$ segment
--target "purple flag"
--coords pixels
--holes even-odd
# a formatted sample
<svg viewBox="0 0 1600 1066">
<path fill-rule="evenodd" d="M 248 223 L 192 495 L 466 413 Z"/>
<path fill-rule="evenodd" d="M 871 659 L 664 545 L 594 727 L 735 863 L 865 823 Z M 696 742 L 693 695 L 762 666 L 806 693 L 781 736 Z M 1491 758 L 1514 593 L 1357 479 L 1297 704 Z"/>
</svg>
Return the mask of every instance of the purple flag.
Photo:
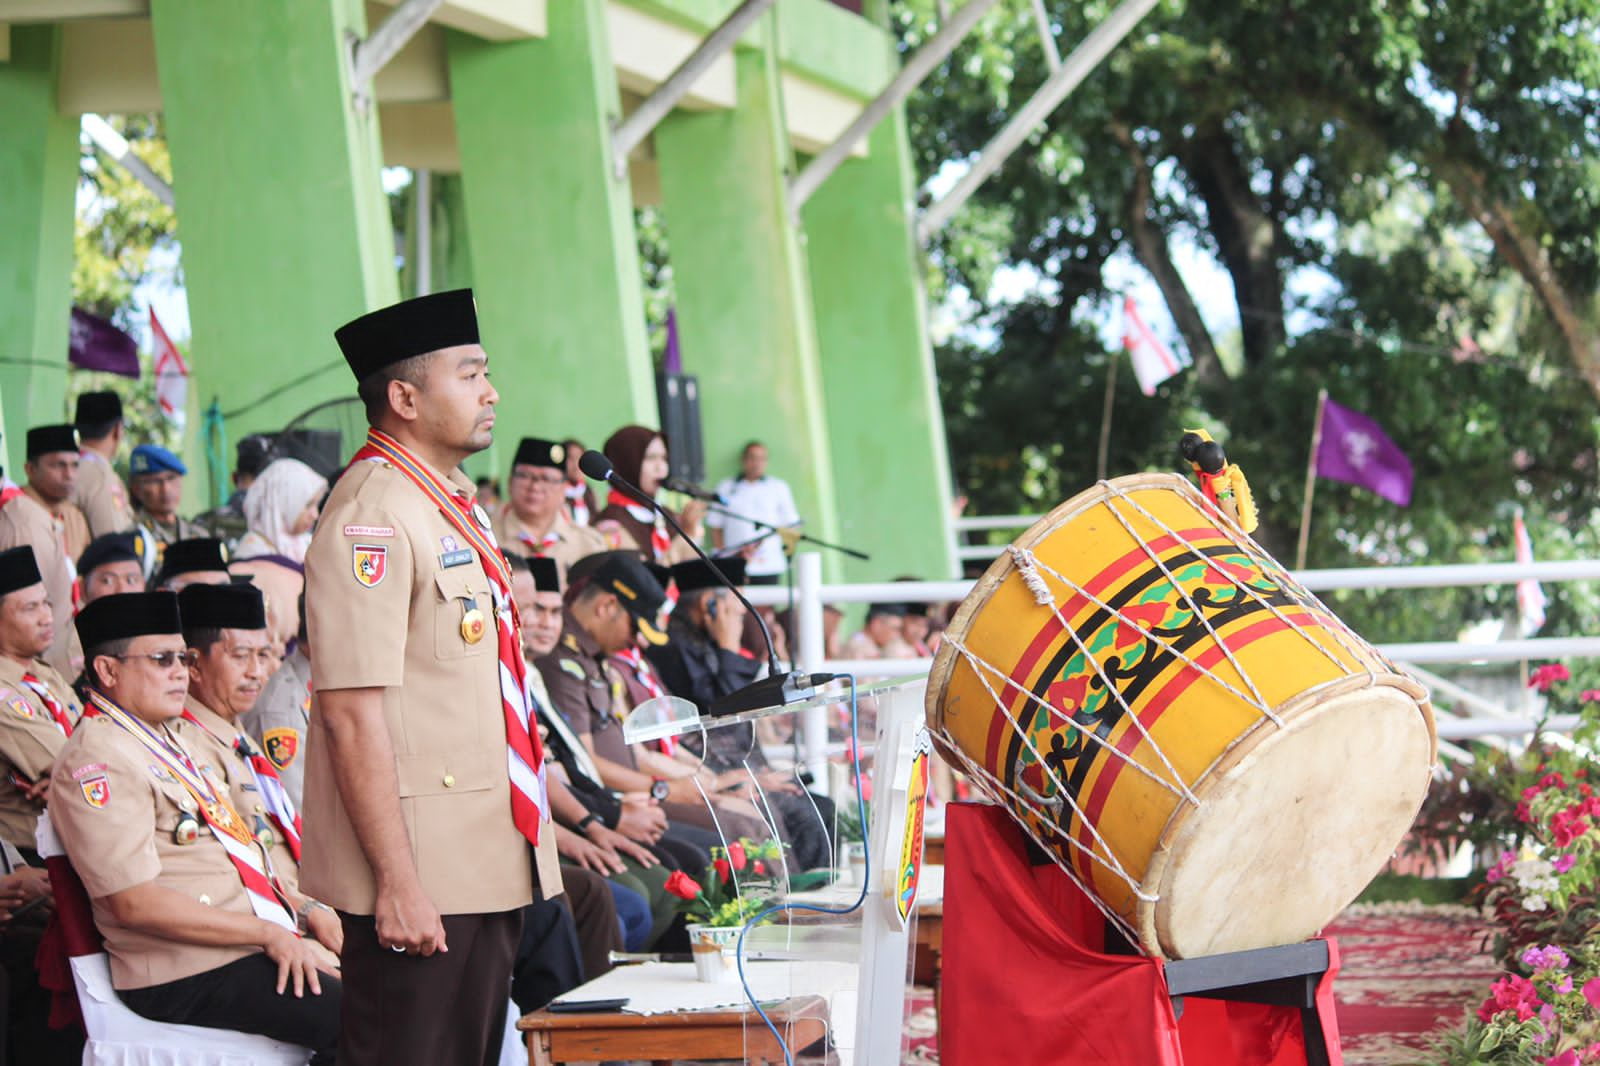
<svg viewBox="0 0 1600 1066">
<path fill-rule="evenodd" d="M 137 345 L 133 338 L 108 321 L 77 308 L 73 308 L 70 321 L 69 364 L 80 369 L 108 372 L 135 379 L 140 377 Z"/>
<path fill-rule="evenodd" d="M 663 370 L 670 374 L 682 374 L 682 359 L 676 322 L 675 309 L 669 309 L 665 325 L 666 335 L 663 363 Z"/>
<path fill-rule="evenodd" d="M 1324 398 L 1323 426 L 1315 461 L 1316 476 L 1362 487 L 1400 506 L 1408 506 L 1412 494 L 1413 473 L 1411 462 L 1405 454 L 1371 418 Z"/>
</svg>

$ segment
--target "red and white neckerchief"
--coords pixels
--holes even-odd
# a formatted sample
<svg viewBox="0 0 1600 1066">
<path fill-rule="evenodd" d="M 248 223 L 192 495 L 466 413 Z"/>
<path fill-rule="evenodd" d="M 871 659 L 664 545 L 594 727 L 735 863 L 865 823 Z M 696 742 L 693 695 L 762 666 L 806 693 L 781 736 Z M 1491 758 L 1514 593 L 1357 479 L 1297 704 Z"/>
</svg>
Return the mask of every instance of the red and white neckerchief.
<svg viewBox="0 0 1600 1066">
<path fill-rule="evenodd" d="M 267 816 L 284 840 L 296 862 L 301 860 L 301 819 L 292 799 L 287 793 L 274 766 L 243 733 L 236 731 L 231 745 L 226 737 L 220 737 L 186 709 L 181 716 L 203 730 L 220 744 L 233 750 L 250 769 Z"/>
<path fill-rule="evenodd" d="M 657 698 L 668 694 L 659 683 L 654 672 L 647 664 L 638 646 L 630 646 L 614 653 L 613 658 L 618 661 L 649 694 L 650 698 Z M 675 749 L 675 743 L 672 737 L 662 737 L 659 742 L 659 750 L 664 754 L 671 755 Z"/>
<path fill-rule="evenodd" d="M 0 476 L 0 508 L 4 507 L 17 497 L 25 494 L 23 490 L 12 480 L 8 477 Z"/>
<path fill-rule="evenodd" d="M 20 683 L 40 698 L 55 723 L 66 737 L 72 737 L 73 723 L 61 703 L 44 683 L 33 674 L 24 672 Z"/>
<path fill-rule="evenodd" d="M 272 875 L 263 848 L 256 842 L 244 820 L 233 807 L 225 793 L 219 792 L 198 768 L 181 744 L 164 729 L 160 733 L 97 692 L 91 691 L 85 717 L 103 716 L 126 731 L 154 756 L 183 786 L 194 800 L 204 821 L 230 858 L 242 882 L 253 911 L 257 916 L 298 934 L 297 923 L 287 897 Z"/>
<path fill-rule="evenodd" d="M 651 526 L 650 549 L 654 562 L 663 566 L 668 565 L 668 557 L 671 545 L 671 536 L 664 520 L 659 513 L 633 500 L 613 487 L 608 493 L 607 504 L 623 507 L 635 521 Z"/>
<path fill-rule="evenodd" d="M 536 539 L 531 535 L 525 532 L 519 532 L 516 539 L 529 548 L 533 555 L 539 557 L 545 556 L 559 544 L 561 539 L 552 526 L 541 538 Z"/>
<path fill-rule="evenodd" d="M 393 438 L 374 428 L 350 463 L 372 460 L 388 461 L 429 499 L 458 533 L 472 546 L 488 579 L 494 603 L 501 698 L 507 733 L 508 766 L 513 822 L 530 842 L 537 846 L 541 823 L 549 820 L 543 747 L 526 698 L 526 665 L 522 657 L 519 618 L 511 590 L 510 568 L 495 542 L 487 514 L 466 495 L 443 482 Z"/>
<path fill-rule="evenodd" d="M 572 521 L 579 525 L 588 525 L 591 517 L 587 503 L 587 486 L 583 481 L 575 482 L 567 482 L 564 486 L 564 495 Z"/>
</svg>

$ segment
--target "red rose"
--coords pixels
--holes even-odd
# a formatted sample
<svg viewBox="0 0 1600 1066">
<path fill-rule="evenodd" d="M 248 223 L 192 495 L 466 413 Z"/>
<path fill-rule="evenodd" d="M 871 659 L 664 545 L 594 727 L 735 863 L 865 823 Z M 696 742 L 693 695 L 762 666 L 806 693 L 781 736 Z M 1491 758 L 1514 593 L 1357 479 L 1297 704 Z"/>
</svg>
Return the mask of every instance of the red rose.
<svg viewBox="0 0 1600 1066">
<path fill-rule="evenodd" d="M 702 891 L 700 884 L 680 870 L 673 872 L 668 878 L 664 885 L 665 890 L 677 897 L 686 900 L 694 900 Z"/>
<path fill-rule="evenodd" d="M 741 842 L 735 841 L 727 846 L 728 857 L 735 871 L 743 871 L 747 863 L 746 854 Z"/>
<path fill-rule="evenodd" d="M 727 859 L 715 859 L 713 865 L 717 876 L 721 884 L 727 884 L 731 876 L 732 868 Z"/>
</svg>

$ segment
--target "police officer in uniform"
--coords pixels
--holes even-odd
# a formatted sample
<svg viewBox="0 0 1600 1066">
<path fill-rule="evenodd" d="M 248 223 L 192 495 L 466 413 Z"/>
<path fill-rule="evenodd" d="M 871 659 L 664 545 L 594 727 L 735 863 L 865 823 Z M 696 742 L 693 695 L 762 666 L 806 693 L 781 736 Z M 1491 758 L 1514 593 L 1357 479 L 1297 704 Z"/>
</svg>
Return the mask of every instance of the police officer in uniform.
<svg viewBox="0 0 1600 1066">
<path fill-rule="evenodd" d="M 567 512 L 564 495 L 566 447 L 558 442 L 534 438 L 523 438 L 519 444 L 508 480 L 508 498 L 495 517 L 495 530 L 499 542 L 506 551 L 533 557 L 554 558 L 564 571 L 585 556 L 605 551 L 607 547 L 604 537 L 592 528 L 574 523 Z"/>
<path fill-rule="evenodd" d="M 34 850 L 38 814 L 48 801 L 50 770 L 82 713 L 77 698 L 60 674 L 39 658 L 52 642 L 54 622 L 31 547 L 24 546 L 0 553 L 0 837 L 18 849 L 31 865 L 40 865 Z"/>
<path fill-rule="evenodd" d="M 335 333 L 372 426 L 367 442 L 332 489 L 306 557 L 306 601 L 314 693 L 306 750 L 303 887 L 339 910 L 346 931 L 342 958 L 346 992 L 339 1056 L 345 1064 L 476 1066 L 497 1061 L 522 910 L 537 889 L 549 897 L 562 890 L 553 837 L 537 805 L 543 748 L 525 720 L 524 674 L 508 572 L 460 462 L 490 445 L 497 394 L 489 382 L 470 289 L 410 300 L 356 319 Z"/>
<path fill-rule="evenodd" d="M 135 523 L 126 488 L 112 465 L 122 442 L 125 430 L 121 399 L 114 391 L 80 393 L 76 403 L 74 423 L 79 435 L 80 466 L 72 500 L 85 515 L 92 536 L 131 530 Z"/>
<path fill-rule="evenodd" d="M 177 541 L 207 536 L 207 531 L 197 524 L 181 517 L 177 511 L 182 495 L 182 479 L 187 473 L 187 467 L 173 452 L 157 445 L 143 444 L 133 449 L 129 462 L 129 485 L 136 502 L 135 519 L 154 539 L 158 545 L 170 545 Z"/>
<path fill-rule="evenodd" d="M 94 685 L 83 718 L 57 760 L 51 779 L 51 820 L 92 901 L 94 918 L 110 955 L 113 985 L 128 1008 L 154 1020 L 255 1033 L 311 1049 L 314 1063 L 332 1063 L 341 1007 L 336 958 L 295 920 L 306 900 L 280 876 L 234 801 L 228 769 L 200 728 L 182 718 L 189 686 L 188 661 L 175 594 L 159 592 L 104 596 L 85 607 L 76 619 Z"/>
</svg>

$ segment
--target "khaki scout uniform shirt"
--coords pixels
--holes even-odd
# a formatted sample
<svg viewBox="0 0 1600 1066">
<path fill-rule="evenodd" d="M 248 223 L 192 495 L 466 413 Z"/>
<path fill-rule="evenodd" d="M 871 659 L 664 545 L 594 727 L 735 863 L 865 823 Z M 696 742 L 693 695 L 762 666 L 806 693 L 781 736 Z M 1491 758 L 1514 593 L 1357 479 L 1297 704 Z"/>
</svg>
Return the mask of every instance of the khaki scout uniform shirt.
<svg viewBox="0 0 1600 1066">
<path fill-rule="evenodd" d="M 555 559 L 563 574 L 577 561 L 589 555 L 607 551 L 608 547 L 604 536 L 594 529 L 572 522 L 565 509 L 559 510 L 549 532 L 555 541 L 549 548 L 539 549 L 544 538 L 533 534 L 522 522 L 508 503 L 501 507 L 495 518 L 494 529 L 498 544 L 506 551 L 526 555 L 545 556 Z"/>
<path fill-rule="evenodd" d="M 94 919 L 110 954 L 113 985 L 119 989 L 144 988 L 210 971 L 261 950 L 253 946 L 211 946 L 185 943 L 119 925 L 104 898 L 149 882 L 226 911 L 254 915 L 238 872 L 222 845 L 202 820 L 194 843 L 177 845 L 172 834 L 183 811 L 194 803 L 184 785 L 133 736 L 105 716 L 84 718 L 62 751 L 51 778 L 51 821 L 92 902 Z M 199 769 L 220 790 L 232 790 L 227 768 L 216 749 L 194 725 L 175 718 L 167 726 Z"/>
<path fill-rule="evenodd" d="M 297 647 L 266 682 L 254 706 L 238 719 L 240 728 L 249 734 L 277 771 L 285 789 L 298 807 L 302 807 L 305 761 L 303 756 L 309 718 L 311 669 L 303 648 Z"/>
<path fill-rule="evenodd" d="M 87 522 L 92 537 L 134 529 L 134 519 L 126 487 L 109 462 L 96 452 L 85 450 L 80 454 L 80 467 L 72 501 L 82 512 Z"/>
<path fill-rule="evenodd" d="M 23 486 L 23 492 L 40 505 L 54 520 L 68 558 L 76 563 L 91 540 L 87 521 L 81 510 L 70 501 L 51 502 L 45 499 L 31 486 Z"/>
<path fill-rule="evenodd" d="M 518 908 L 531 902 L 536 877 L 546 896 L 562 891 L 553 833 L 546 824 L 535 857 L 512 820 L 506 737 L 490 580 L 470 547 L 440 511 L 399 471 L 381 460 L 354 464 L 333 487 L 306 557 L 308 626 L 314 691 L 306 749 L 301 882 L 306 892 L 344 912 L 372 915 L 377 898 L 374 876 L 340 799 L 316 694 L 338 689 L 381 688 L 398 783 L 400 805 L 420 882 L 432 902 L 444 914 L 494 913 Z M 464 613 L 475 606 L 489 624 L 477 643 L 468 643 L 461 630 Z M 458 469 L 442 479 L 470 497 L 474 486 Z"/>
<path fill-rule="evenodd" d="M 76 577 L 75 564 L 67 556 L 54 522 L 47 511 L 25 494 L 21 494 L 0 508 L 0 551 L 26 545 L 31 546 L 49 599 L 55 628 L 53 642 L 42 657 L 61 673 L 73 676 L 77 673 L 71 661 L 70 640 L 74 633 L 72 589 Z"/>
<path fill-rule="evenodd" d="M 12 779 L 13 774 L 35 783 L 48 777 L 59 754 L 68 741 L 39 695 L 21 683 L 24 673 L 30 673 L 52 693 L 75 727 L 82 710 L 75 692 L 55 670 L 39 659 L 25 666 L 8 657 L 0 656 L 0 838 L 16 847 L 34 849 L 39 808 L 21 792 Z"/>
</svg>

